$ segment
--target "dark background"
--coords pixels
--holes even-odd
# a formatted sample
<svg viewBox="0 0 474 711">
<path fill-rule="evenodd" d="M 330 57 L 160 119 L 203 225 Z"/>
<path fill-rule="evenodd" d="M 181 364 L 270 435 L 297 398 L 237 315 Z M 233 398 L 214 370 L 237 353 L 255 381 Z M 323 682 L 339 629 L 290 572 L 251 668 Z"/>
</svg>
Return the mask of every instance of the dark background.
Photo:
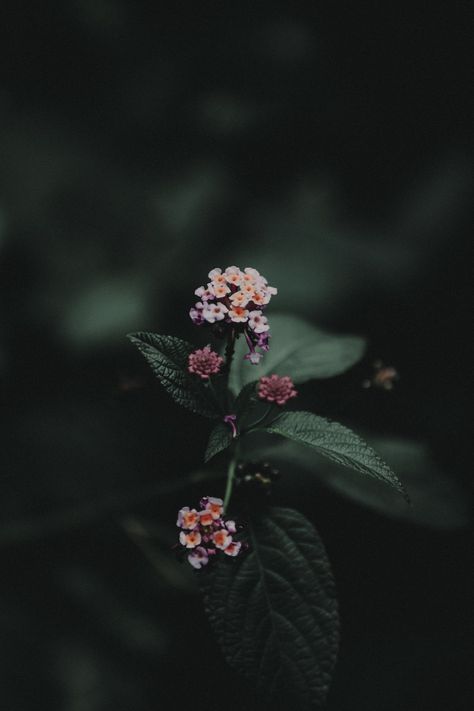
<svg viewBox="0 0 474 711">
<path fill-rule="evenodd" d="M 320 414 L 334 414 L 360 431 L 424 443 L 434 462 L 421 479 L 420 507 L 406 515 L 364 504 L 364 487 L 357 502 L 314 479 L 275 498 L 303 510 L 317 526 L 327 546 L 338 585 L 342 620 L 341 656 L 327 706 L 333 711 L 455 711 L 469 708 L 468 584 L 468 403 L 468 197 L 472 186 L 469 81 L 472 18 L 467 3 L 416 4 L 366 3 L 157 3 L 122 0 L 2 1 L 0 13 L 0 276 L 1 282 L 0 373 L 2 389 L 0 650 L 2 707 L 7 711 L 148 711 L 191 703 L 193 709 L 259 709 L 250 689 L 227 668 L 210 633 L 192 577 L 170 554 L 176 509 L 205 493 L 197 483 L 183 493 L 174 490 L 179 479 L 200 466 L 208 425 L 178 409 L 161 390 L 123 335 L 133 330 L 152 330 L 197 339 L 187 315 L 194 291 L 214 265 L 255 265 L 279 290 L 273 309 L 296 312 L 328 330 L 365 334 L 370 342 L 367 358 L 352 374 L 303 388 L 302 403 Z M 402 377 L 392 394 L 359 388 L 376 356 L 397 367 Z M 138 515 L 155 525 L 152 551 L 133 535 Z M 410 490 L 410 469 L 398 472 Z"/>
</svg>

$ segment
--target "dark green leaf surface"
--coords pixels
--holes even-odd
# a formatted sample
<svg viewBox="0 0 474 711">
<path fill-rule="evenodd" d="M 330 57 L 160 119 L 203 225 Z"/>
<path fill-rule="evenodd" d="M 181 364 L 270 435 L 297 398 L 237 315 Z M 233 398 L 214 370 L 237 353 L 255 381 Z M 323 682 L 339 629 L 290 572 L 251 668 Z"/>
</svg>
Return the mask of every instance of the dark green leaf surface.
<svg viewBox="0 0 474 711">
<path fill-rule="evenodd" d="M 276 314 L 268 314 L 271 335 L 270 349 L 263 357 L 259 365 L 253 365 L 243 358 L 247 349 L 243 337 L 237 342 L 235 359 L 229 383 L 233 393 L 239 392 L 244 385 L 265 375 L 273 373 L 280 375 L 289 375 L 295 383 L 302 383 L 312 379 L 329 378 L 345 372 L 361 358 L 365 349 L 365 341 L 361 337 L 342 335 L 332 335 L 316 328 L 304 320 L 292 315 Z"/>
<path fill-rule="evenodd" d="M 245 419 L 246 415 L 254 408 L 258 401 L 256 390 L 257 385 L 257 381 L 252 381 L 243 387 L 235 401 L 234 406 L 234 410 L 237 415 L 239 423 L 240 422 Z"/>
<path fill-rule="evenodd" d="M 275 700 L 286 696 L 293 701 L 293 708 L 303 711 L 322 708 L 330 684 L 338 646 L 338 614 L 333 577 L 322 541 L 309 521 L 297 511 L 286 508 L 269 508 L 265 513 L 253 516 L 248 522 L 250 550 L 242 559 L 218 561 L 213 571 L 204 571 L 200 578 L 207 614 L 229 664 L 249 679 L 271 709 Z"/>
<path fill-rule="evenodd" d="M 209 392 L 204 387 L 197 377 L 193 377 L 187 370 L 189 354 L 195 350 L 194 346 L 176 337 L 144 332 L 137 332 L 127 336 L 146 358 L 154 373 L 165 389 L 178 404 L 195 413 L 211 418 L 218 417 L 220 413 Z"/>
<path fill-rule="evenodd" d="M 333 422 L 309 412 L 287 412 L 281 414 L 277 419 L 263 429 L 271 433 L 277 434 L 313 448 L 324 456 L 337 463 L 391 485 L 407 498 L 404 488 L 397 476 L 392 470 L 368 444 L 352 431 L 339 423 Z"/>
<path fill-rule="evenodd" d="M 223 423 L 218 423 L 211 432 L 207 446 L 204 459 L 207 462 L 220 452 L 229 447 L 232 441 L 232 431 L 230 425 Z"/>
<path fill-rule="evenodd" d="M 252 459 L 269 460 L 283 472 L 291 472 L 291 479 L 283 477 L 279 487 L 281 496 L 292 495 L 295 489 L 305 490 L 310 498 L 317 495 L 317 488 L 311 487 L 311 482 L 321 482 L 344 496 L 385 516 L 438 529 L 453 530 L 468 526 L 470 521 L 470 495 L 452 473 L 443 471 L 435 460 L 428 447 L 418 442 L 396 438 L 376 437 L 367 433 L 367 440 L 400 476 L 407 491 L 411 503 L 409 507 L 394 489 L 373 478 L 356 476 L 347 468 L 326 460 L 322 460 L 314 449 L 301 446 L 294 441 L 284 440 L 272 445 L 271 440 L 263 444 L 254 444 L 248 437 L 249 448 L 245 453 Z"/>
</svg>

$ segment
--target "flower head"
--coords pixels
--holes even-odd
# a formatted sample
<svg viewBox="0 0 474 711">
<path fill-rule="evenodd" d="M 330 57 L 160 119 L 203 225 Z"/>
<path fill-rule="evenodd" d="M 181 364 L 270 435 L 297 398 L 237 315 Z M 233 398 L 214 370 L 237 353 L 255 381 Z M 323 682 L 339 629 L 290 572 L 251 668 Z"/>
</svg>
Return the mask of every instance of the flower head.
<svg viewBox="0 0 474 711">
<path fill-rule="evenodd" d="M 223 363 L 223 358 L 211 349 L 209 345 L 201 349 L 198 349 L 189 355 L 188 362 L 188 371 L 204 379 L 208 379 L 212 375 L 218 373 Z"/>
<path fill-rule="evenodd" d="M 278 405 L 283 405 L 290 399 L 296 396 L 297 392 L 294 388 L 294 384 L 289 376 L 279 376 L 275 374 L 268 376 L 262 376 L 259 381 L 258 386 L 258 395 L 260 399 L 265 400 L 270 403 L 274 403 Z"/>
<path fill-rule="evenodd" d="M 187 553 L 187 560 L 194 569 L 200 569 L 205 566 L 222 551 L 228 556 L 236 557 L 242 548 L 242 543 L 234 538 L 234 537 L 242 527 L 233 520 L 228 519 L 224 516 L 222 499 L 214 497 L 204 496 L 200 502 L 201 510 L 191 509 L 187 506 L 180 509 L 178 516 L 177 525 L 182 529 L 179 534 L 179 541 L 182 553 Z"/>
<path fill-rule="evenodd" d="M 220 267 L 212 269 L 208 275 L 210 282 L 195 289 L 195 294 L 199 299 L 189 313 L 194 324 L 201 326 L 211 326 L 216 336 L 223 337 L 227 330 L 237 336 L 244 333 L 250 351 L 245 357 L 250 363 L 257 364 L 263 356 L 257 349 L 264 352 L 268 350 L 269 323 L 263 312 L 273 296 L 277 294 L 277 289 L 269 285 L 267 279 L 252 267 L 246 267 L 242 270 L 233 264 L 223 271 Z M 266 339 L 260 338 L 267 333 Z"/>
</svg>

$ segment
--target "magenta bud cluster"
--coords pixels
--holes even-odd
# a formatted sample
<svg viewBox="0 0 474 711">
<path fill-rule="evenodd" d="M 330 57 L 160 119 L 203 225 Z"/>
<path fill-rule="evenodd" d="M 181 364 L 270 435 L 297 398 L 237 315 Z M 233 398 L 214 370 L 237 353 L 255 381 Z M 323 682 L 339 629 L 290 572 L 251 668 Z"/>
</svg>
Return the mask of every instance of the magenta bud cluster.
<svg viewBox="0 0 474 711">
<path fill-rule="evenodd" d="M 196 350 L 189 355 L 188 362 L 188 370 L 189 372 L 198 376 L 203 379 L 207 380 L 211 375 L 219 373 L 220 370 L 223 363 L 223 358 L 217 353 L 211 349 L 210 345 L 208 345 L 203 348 Z"/>
<path fill-rule="evenodd" d="M 298 395 L 293 382 L 289 376 L 280 376 L 276 374 L 268 376 L 262 376 L 258 383 L 257 391 L 260 399 L 280 406 L 285 405 L 287 401 Z"/>
</svg>

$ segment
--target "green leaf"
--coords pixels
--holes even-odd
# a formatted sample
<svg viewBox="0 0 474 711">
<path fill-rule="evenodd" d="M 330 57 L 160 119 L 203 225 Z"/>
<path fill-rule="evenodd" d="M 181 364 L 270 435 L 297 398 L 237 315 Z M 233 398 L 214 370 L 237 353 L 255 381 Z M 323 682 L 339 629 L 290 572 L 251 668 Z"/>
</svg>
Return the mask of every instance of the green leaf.
<svg viewBox="0 0 474 711">
<path fill-rule="evenodd" d="M 234 406 L 234 411 L 238 418 L 239 423 L 243 421 L 248 413 L 259 403 L 256 389 L 257 385 L 257 381 L 252 381 L 243 387 L 235 401 Z"/>
<path fill-rule="evenodd" d="M 195 350 L 194 346 L 176 337 L 142 332 L 127 335 L 132 343 L 139 349 L 150 365 L 154 373 L 165 389 L 178 404 L 195 413 L 211 418 L 220 417 L 220 411 L 211 394 L 197 377 L 193 377 L 187 370 L 189 354 Z"/>
<path fill-rule="evenodd" d="M 291 477 L 283 476 L 279 486 L 281 497 L 291 496 L 296 489 L 304 489 L 309 497 L 317 496 L 317 491 L 308 489 L 311 481 L 320 482 L 357 503 L 391 518 L 443 530 L 454 530 L 470 525 L 470 495 L 453 473 L 443 471 L 426 445 L 415 441 L 397 438 L 377 437 L 367 433 L 366 439 L 400 475 L 410 498 L 411 506 L 407 505 L 395 490 L 372 478 L 354 477 L 351 471 L 333 462 L 321 460 L 315 450 L 288 440 L 282 440 L 275 444 L 270 442 L 254 444 L 249 437 L 245 454 L 251 459 L 268 460 L 283 472 L 291 472 Z"/>
<path fill-rule="evenodd" d="M 295 383 L 302 383 L 312 379 L 323 379 L 341 374 L 354 365 L 363 355 L 365 348 L 365 341 L 361 337 L 332 335 L 316 328 L 304 320 L 292 315 L 277 314 L 268 316 L 271 335 L 269 352 L 265 353 L 259 365 L 251 365 L 244 357 L 247 350 L 245 339 L 241 338 L 237 341 L 234 361 L 229 381 L 230 388 L 235 393 L 239 392 L 244 385 L 265 375 L 273 373 L 280 375 L 289 375 Z"/>
<path fill-rule="evenodd" d="M 204 459 L 207 462 L 220 452 L 229 447 L 232 442 L 232 431 L 230 425 L 223 423 L 218 423 L 211 432 L 207 446 Z"/>
<path fill-rule="evenodd" d="M 322 541 L 309 521 L 299 512 L 286 508 L 270 508 L 246 521 L 250 550 L 242 559 L 217 561 L 214 569 L 203 571 L 199 578 L 204 597 L 206 611 L 228 663 L 251 681 L 270 707 L 276 700 L 288 702 L 283 707 L 306 711 L 322 708 L 331 680 L 338 647 L 338 613 L 333 576 Z"/>
<path fill-rule="evenodd" d="M 382 481 L 392 486 L 407 499 L 407 495 L 402 484 L 394 472 L 368 444 L 352 431 L 339 423 L 333 422 L 309 412 L 285 412 L 263 429 L 271 433 L 280 435 L 313 448 L 322 455 L 337 463 L 361 473 Z"/>
</svg>

